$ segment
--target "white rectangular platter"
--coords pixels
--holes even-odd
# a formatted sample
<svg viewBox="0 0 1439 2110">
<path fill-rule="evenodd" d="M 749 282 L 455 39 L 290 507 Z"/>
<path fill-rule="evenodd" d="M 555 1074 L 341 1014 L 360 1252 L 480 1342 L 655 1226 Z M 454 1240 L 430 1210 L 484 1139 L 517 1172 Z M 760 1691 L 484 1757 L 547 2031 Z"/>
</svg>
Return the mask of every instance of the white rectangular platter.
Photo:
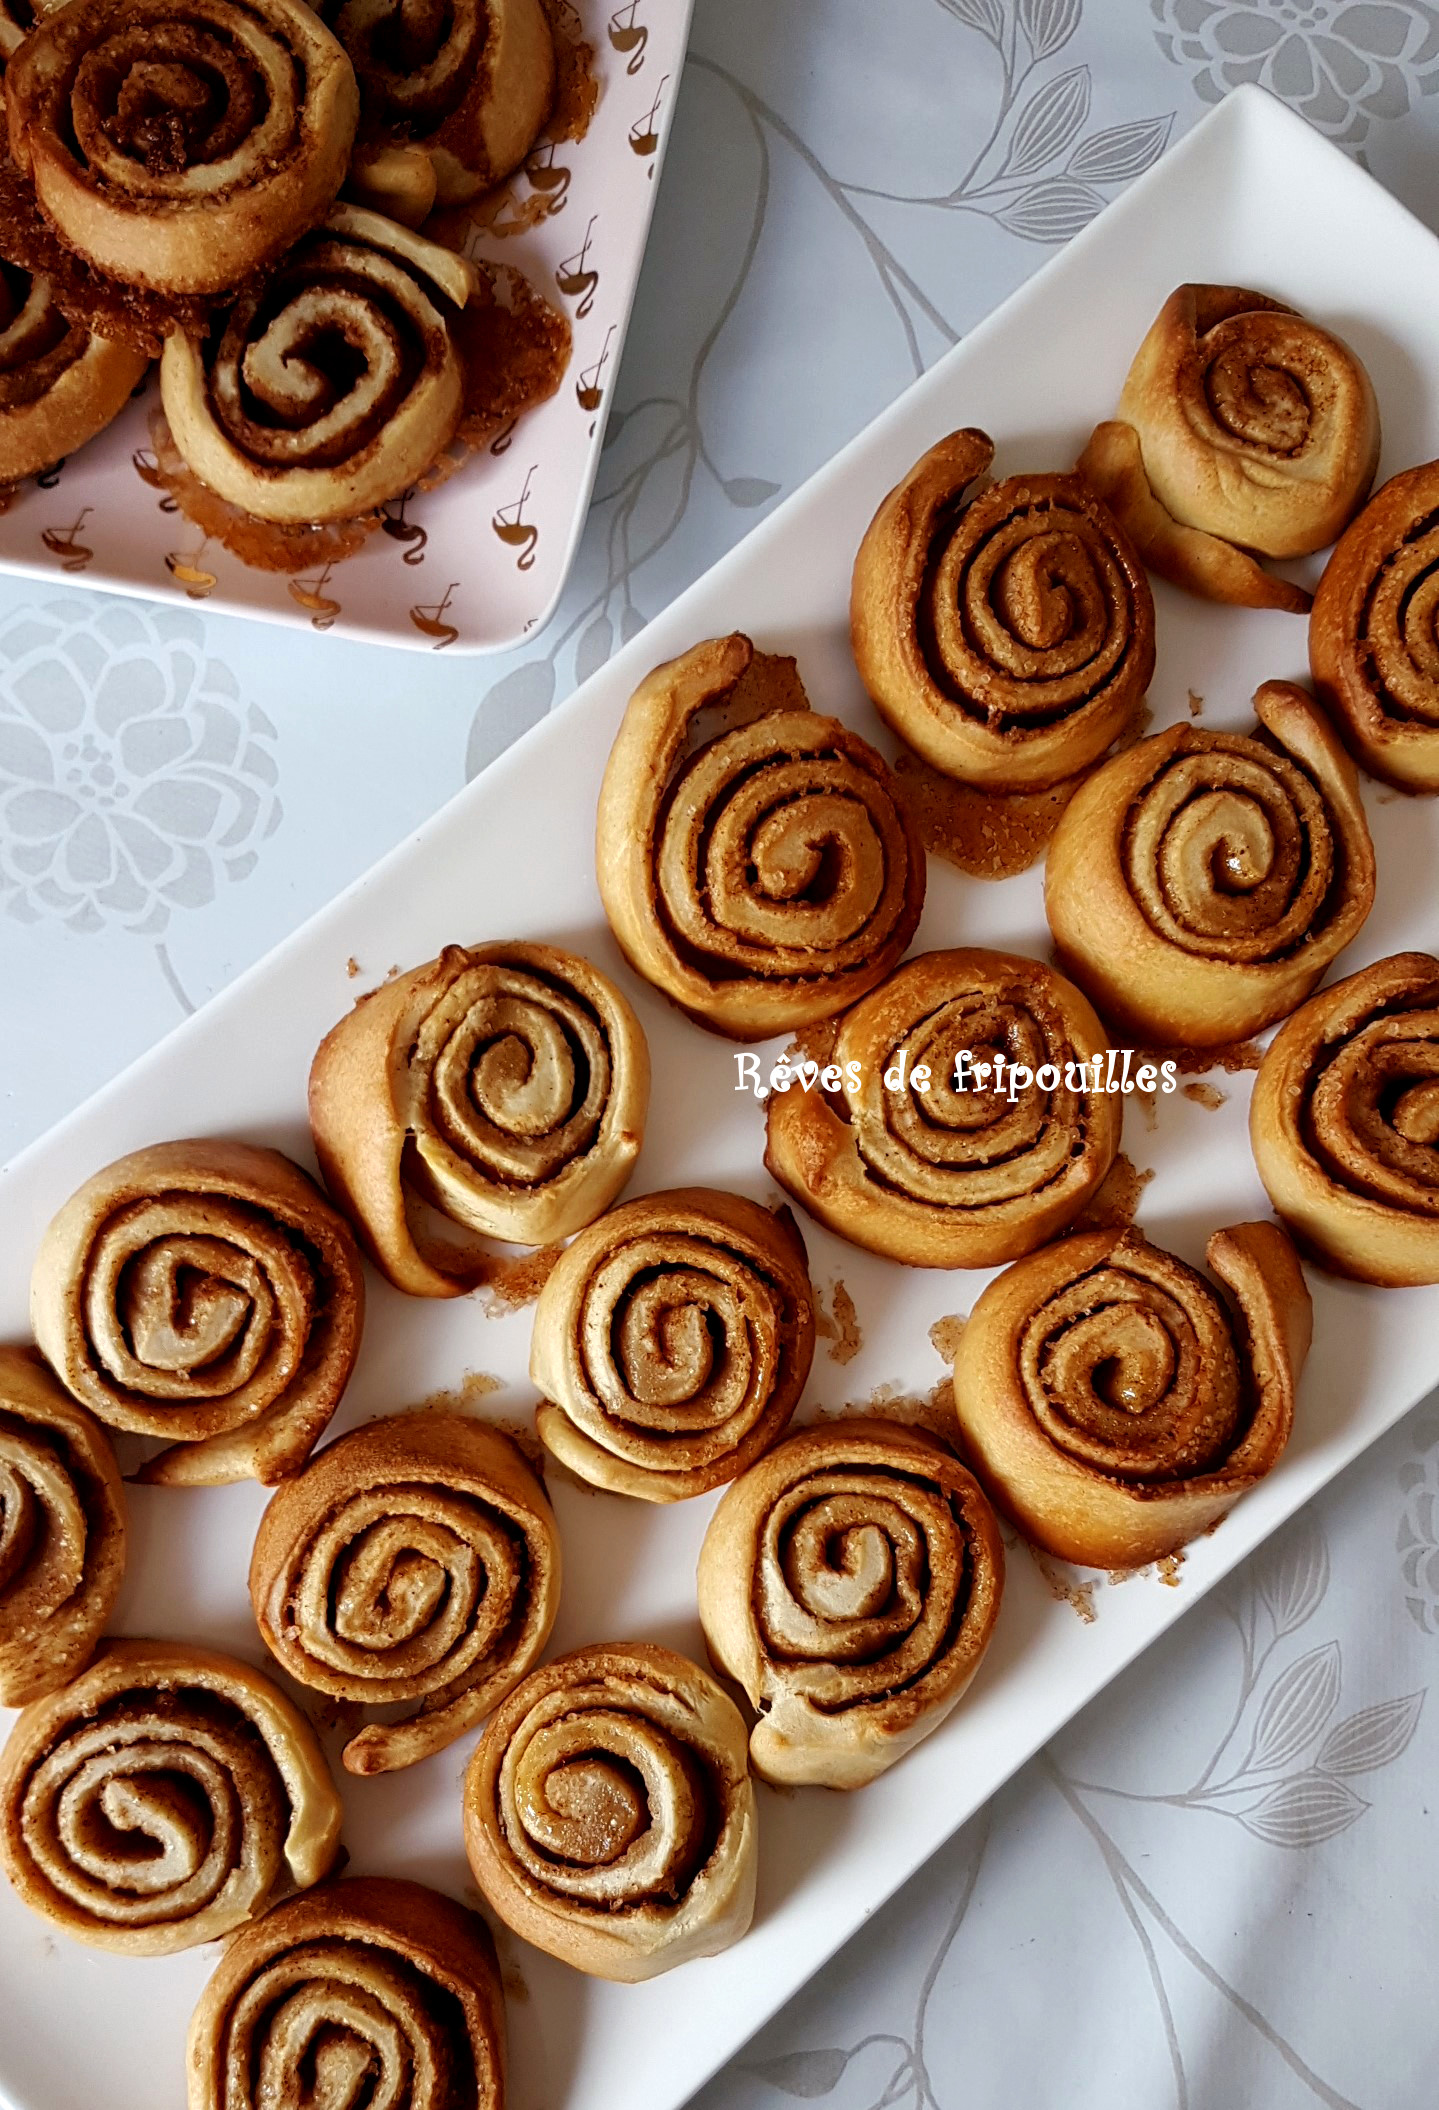
<svg viewBox="0 0 1439 2110">
<path fill-rule="evenodd" d="M 813 699 L 885 745 L 847 651 L 846 604 L 851 557 L 877 499 L 941 432 L 978 422 L 1000 439 L 998 471 L 1067 466 L 1094 420 L 1110 411 L 1131 354 L 1162 298 L 1182 278 L 1249 284 L 1295 303 L 1350 338 L 1373 373 L 1386 422 L 1383 473 L 1439 453 L 1439 244 L 1360 171 L 1255 90 L 1235 97 L 579 693 L 368 877 L 11 1168 L 0 1184 L 0 1334 L 24 1333 L 27 1270 L 44 1222 L 82 1177 L 118 1153 L 170 1134 L 226 1133 L 276 1144 L 310 1163 L 303 1090 L 312 1048 L 361 987 L 454 941 L 533 935 L 584 950 L 621 979 L 642 1014 L 654 1055 L 653 1113 L 632 1193 L 682 1182 L 720 1184 L 772 1199 L 761 1163 L 763 1109 L 735 1087 L 733 1049 L 684 1022 L 625 971 L 601 916 L 591 865 L 594 803 L 602 765 L 627 696 L 647 669 L 705 636 L 742 627 L 767 649 L 794 652 Z M 1025 1759 L 1198 1598 L 1439 1379 L 1439 1290 L 1378 1293 L 1314 1275 L 1316 1334 L 1293 1440 L 1279 1469 L 1187 1557 L 1176 1588 L 1149 1577 L 1093 1589 L 1097 1618 L 1084 1625 L 1016 1548 L 994 1646 L 962 1708 L 895 1771 L 858 1795 L 761 1792 L 761 1894 L 753 1932 L 731 1951 L 634 1989 L 593 1983 L 505 1938 L 501 1951 L 527 1991 L 511 2001 L 514 2110 L 674 2110 Z M 0 2084 L 17 2110 L 179 2110 L 185 2023 L 214 1955 L 125 1962 L 55 1940 L 7 1894 L 0 1896 Z M 599 1638 L 650 1637 L 699 1654 L 692 1566 L 713 1498 L 661 1510 L 556 1484 L 568 1572 L 555 1650 Z M 260 1657 L 243 1579 L 263 1492 L 244 1487 L 199 1493 L 133 1490 L 134 1554 L 119 1617 L 124 1630 L 198 1636 Z M 492 1320 L 470 1299 L 439 1309 L 374 1287 L 362 1358 L 336 1430 L 487 1372 L 503 1383 L 480 1407 L 502 1419 L 529 1413 L 527 1312 Z M 842 1278 L 858 1306 L 864 1347 L 844 1368 L 819 1352 L 805 1411 L 929 1391 L 943 1374 L 928 1328 L 970 1307 L 987 1276 L 906 1271 L 856 1252 L 805 1222 L 813 1275 L 825 1298 Z M 1197 1263 L 1212 1228 L 1266 1211 L 1245 1138 L 1248 1079 L 1235 1078 L 1217 1112 L 1177 1095 L 1126 1117 L 1126 1151 L 1153 1175 L 1140 1215 L 1151 1236 Z M 1198 691 L 1208 727 L 1244 729 L 1258 680 L 1303 672 L 1306 626 L 1289 616 L 1217 610 L 1160 590 L 1156 724 L 1175 721 Z M 467 1744 L 396 1777 L 343 1781 L 353 1869 L 411 1873 L 465 1895 L 458 1794 Z M 1438 937 L 1439 806 L 1369 790 L 1380 872 L 1377 908 L 1340 970 Z M 985 886 L 934 862 L 918 947 L 968 942 L 1047 952 L 1039 874 Z"/>
<path fill-rule="evenodd" d="M 387 503 L 384 524 L 355 557 L 290 578 L 252 569 L 193 526 L 141 472 L 154 468 L 148 421 L 159 400 L 155 369 L 115 424 L 58 469 L 23 484 L 0 517 L 0 566 L 36 576 L 82 578 L 86 584 L 156 599 L 208 600 L 216 609 L 419 649 L 479 652 L 512 646 L 545 624 L 563 589 L 585 520 L 682 74 L 692 0 L 555 0 L 562 22 L 592 48 L 600 102 L 579 142 L 539 143 L 511 180 L 470 207 L 464 250 L 478 260 L 515 268 L 571 321 L 573 352 L 557 393 L 498 436 L 440 490 Z"/>
</svg>

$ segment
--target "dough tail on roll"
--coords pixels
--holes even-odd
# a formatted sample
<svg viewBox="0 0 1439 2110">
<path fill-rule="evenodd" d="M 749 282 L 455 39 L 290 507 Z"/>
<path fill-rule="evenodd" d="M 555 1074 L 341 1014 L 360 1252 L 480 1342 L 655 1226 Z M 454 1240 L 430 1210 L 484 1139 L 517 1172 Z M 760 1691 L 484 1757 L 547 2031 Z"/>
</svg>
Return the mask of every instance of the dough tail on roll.
<svg viewBox="0 0 1439 2110">
<path fill-rule="evenodd" d="M 1003 1578 L 1003 1545 L 992 1509 L 972 1475 L 928 1432 L 864 1418 L 841 1418 L 794 1434 L 754 1464 L 723 1496 L 706 1533 L 697 1570 L 700 1614 L 713 1661 L 741 1684 L 758 1715 L 749 1743 L 754 1770 L 772 1782 L 850 1788 L 869 1783 L 940 1725 L 960 1700 L 986 1650 L 999 1609 Z"/>
<path fill-rule="evenodd" d="M 363 1877 L 331 1882 L 273 1909 L 231 1939 L 192 2016 L 187 2049 L 188 2110 L 270 2110 L 270 2106 L 304 2103 L 316 2110 L 348 2110 L 363 2103 L 387 2110 L 504 2110 L 504 1998 L 493 1942 L 482 1919 L 443 1894 L 408 1879 Z"/>
<path fill-rule="evenodd" d="M 371 1422 L 328 1446 L 274 1494 L 259 1526 L 250 1567 L 250 1595 L 261 1634 L 283 1669 L 298 1682 L 344 1702 L 407 1710 L 392 1719 L 368 1724 L 345 1744 L 344 1765 L 357 1775 L 393 1770 L 434 1754 L 480 1721 L 532 1666 L 547 1642 L 558 1608 L 562 1558 L 557 1526 L 542 1486 L 511 1439 L 499 1430 L 460 1415 L 410 1413 Z"/>
<path fill-rule="evenodd" d="M 873 701 L 889 725 L 936 769 L 967 782 L 1013 791 L 1050 787 L 1088 767 L 1135 721 L 1155 666 L 1154 609 L 1143 566 L 1124 529 L 1090 488 L 1075 476 L 1036 474 L 987 479 L 995 447 L 987 434 L 972 428 L 956 431 L 933 446 L 880 505 L 856 555 L 851 588 L 851 636 L 857 667 Z"/>
<path fill-rule="evenodd" d="M 211 1485 L 248 1477 L 272 1482 L 300 1466 L 332 1416 L 354 1366 L 363 1322 L 364 1286 L 359 1252 L 348 1226 L 299 1167 L 277 1151 L 218 1138 L 155 1144 L 120 1159 L 85 1182 L 53 1219 L 42 1240 L 31 1281 L 31 1316 L 37 1342 L 68 1391 L 110 1428 L 170 1442 L 139 1477 L 171 1485 Z"/>
<path fill-rule="evenodd" d="M 1295 1390 L 1311 1339 L 1312 1304 L 1294 1248 L 1278 1226 L 1260 1221 L 1217 1231 L 1206 1245 L 1208 1266 L 1228 1294 L 1221 1296 L 1201 1274 L 1132 1230 L 1077 1233 L 1013 1265 L 981 1294 L 961 1335 L 954 1366 L 955 1404 L 965 1449 L 987 1490 L 1027 1536 L 1053 1554 L 1086 1565 L 1119 1570 L 1154 1562 L 1212 1526 L 1277 1463 L 1292 1430 Z"/>
<path fill-rule="evenodd" d="M 330 1871 L 338 1852 L 342 1811 L 314 1732 L 277 1686 L 248 1665 L 207 1649 L 179 1642 L 111 1641 L 79 1679 L 24 1709 L 0 1755 L 0 1862 L 22 1901 L 80 1942 L 134 1956 L 168 1955 L 218 1938 L 259 1914 L 280 1892 L 310 1887 Z"/>
</svg>

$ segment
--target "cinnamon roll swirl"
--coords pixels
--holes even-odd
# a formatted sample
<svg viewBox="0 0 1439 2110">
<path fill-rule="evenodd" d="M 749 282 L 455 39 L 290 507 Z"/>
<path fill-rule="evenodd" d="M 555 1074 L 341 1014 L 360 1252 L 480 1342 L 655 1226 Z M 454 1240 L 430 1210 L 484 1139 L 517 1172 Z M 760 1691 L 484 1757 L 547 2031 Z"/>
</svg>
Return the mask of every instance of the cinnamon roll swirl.
<svg viewBox="0 0 1439 2110">
<path fill-rule="evenodd" d="M 1375 860 L 1355 770 L 1322 714 L 1305 691 L 1291 683 L 1268 682 L 1254 696 L 1259 738 L 1206 731 L 1186 723 L 1146 739 L 1102 766 L 1071 799 L 1051 844 L 1045 878 L 1046 910 L 1061 962 L 1092 998 L 1112 1028 L 1158 1043 L 1210 1048 L 1251 1036 L 1295 1008 L 1361 928 L 1375 899 Z"/>
<path fill-rule="evenodd" d="M 476 283 L 475 265 L 377 214 L 343 204 L 223 317 L 207 342 L 180 332 L 167 337 L 160 368 L 163 409 L 176 445 L 186 464 L 214 493 L 257 518 L 285 525 L 330 523 L 364 514 L 413 485 L 451 442 L 463 411 L 466 376 L 452 327 Z"/>
<path fill-rule="evenodd" d="M 475 1879 L 491 1907 L 520 1937 L 590 1975 L 626 1983 L 648 1979 L 690 1958 L 716 1954 L 746 1933 L 753 1913 L 757 1857 L 756 1815 L 742 1717 L 716 1682 L 699 1667 L 664 1647 L 634 1642 L 584 1648 L 535 1671 L 490 1720 L 468 1769 L 463 1798 L 465 1845 Z"/>
<path fill-rule="evenodd" d="M 348 1227 L 299 1168 L 277 1151 L 216 1139 L 155 1144 L 119 1160 L 89 1179 L 60 1210 L 43 1237 L 31 1282 L 31 1319 L 38 1344 L 68 1391 L 109 1427 L 172 1442 L 139 1475 L 169 1485 L 213 1485 L 251 1476 L 270 1483 L 301 1465 L 339 1403 L 358 1351 L 365 1302 L 360 1257 Z"/>
<path fill-rule="evenodd" d="M 777 1437 L 798 1404 L 814 1353 L 815 1314 L 804 1248 L 787 1210 L 778 1215 L 743 1197 L 708 1189 L 682 1189 L 642 1197 L 614 1210 L 579 1236 L 561 1257 L 539 1295 L 529 1369 L 541 1396 L 535 1417 L 542 1442 L 571 1470 L 595 1485 L 660 1503 L 688 1498 L 736 1476 Z"/>
<path fill-rule="evenodd" d="M 1119 1150 L 1123 1100 L 1100 1089 L 1099 1062 L 1110 1045 L 1087 999 L 1069 981 L 1037 961 L 1000 952 L 963 949 L 928 953 L 907 963 L 839 1020 L 831 1046 L 814 1052 L 818 1089 L 796 1084 L 768 1099 L 766 1167 L 823 1225 L 856 1245 L 913 1266 L 992 1267 L 1039 1247 L 1072 1220 L 1098 1188 Z"/>
<path fill-rule="evenodd" d="M 369 1877 L 332 1882 L 277 1907 L 230 1941 L 192 2017 L 187 2045 L 188 2110 L 275 2110 L 292 2105 L 320 2110 L 504 2110 L 504 2000 L 493 1941 L 479 1916 L 424 1885 L 404 1879 Z"/>
<path fill-rule="evenodd" d="M 1108 1570 L 1143 1565 L 1174 1551 L 1213 1524 L 1278 1461 L 1291 1431 L 1296 1387 L 1312 1333 L 1312 1303 L 1293 1246 L 1273 1223 L 1250 1223 L 1215 1232 L 1206 1249 L 1207 1264 L 1229 1295 L 1221 1296 L 1202 1275 L 1131 1230 L 1100 1230 L 1066 1238 L 1014 1265 L 982 1293 L 959 1340 L 954 1367 L 955 1402 L 966 1449 L 989 1492 L 1032 1540 L 1059 1557 Z"/>
<path fill-rule="evenodd" d="M 124 406 L 148 368 L 144 354 L 104 340 L 66 319 L 53 302 L 49 280 L 0 258 L 0 485 L 12 483 L 56 464 L 105 428 Z"/>
<path fill-rule="evenodd" d="M 1439 792 L 1439 468 L 1431 462 L 1389 479 L 1338 541 L 1316 591 L 1309 632 L 1309 658 L 1317 693 L 1355 759 L 1372 774 L 1408 792 Z"/>
<path fill-rule="evenodd" d="M 1439 1283 L 1439 960 L 1418 952 L 1390 956 L 1311 997 L 1277 1033 L 1260 1066 L 1251 1101 L 1250 1132 L 1256 1165 L 1273 1204 L 1304 1249 L 1341 1274 L 1384 1286 Z"/>
<path fill-rule="evenodd" d="M 4 79 L 11 156 L 33 184 L 38 203 L 72 249 L 110 277 L 178 295 L 223 293 L 273 261 L 327 212 L 343 181 L 358 118 L 359 98 L 351 61 L 303 0 L 70 0 L 38 23 L 10 60 Z"/>
<path fill-rule="evenodd" d="M 811 712 L 792 660 L 757 652 L 749 638 L 738 634 L 705 642 L 652 672 L 631 697 L 605 771 L 596 824 L 600 895 L 615 935 L 635 969 L 701 1025 L 736 1039 L 759 1039 L 831 1015 L 880 980 L 908 946 L 924 904 L 924 852 L 879 755 L 838 722 Z"/>
<path fill-rule="evenodd" d="M 1361 360 L 1342 340 L 1273 299 L 1240 288 L 1189 284 L 1172 293 L 1140 347 L 1121 393 L 1116 421 L 1099 426 L 1079 465 L 1082 473 L 1118 513 L 1147 563 L 1173 582 L 1209 599 L 1305 612 L 1308 594 L 1266 572 L 1251 551 L 1277 559 L 1307 554 L 1332 542 L 1364 501 L 1377 465 L 1381 430 L 1373 389 Z"/>
<path fill-rule="evenodd" d="M 309 1887 L 329 1872 L 338 1851 L 342 1811 L 312 1729 L 288 1699 L 262 1674 L 221 1654 L 181 1643 L 113 1641 L 78 1680 L 23 1710 L 0 1756 L 0 1862 L 22 1901 L 78 1941 L 132 1955 L 167 1955 L 220 1937 L 257 1915 L 283 1889 Z"/>
<path fill-rule="evenodd" d="M 448 946 L 437 960 L 398 976 L 366 996 L 323 1041 L 310 1072 L 310 1119 L 320 1166 L 376 1264 L 395 1286 L 411 1294 L 448 1297 L 463 1293 L 484 1277 L 493 1256 L 455 1238 L 471 1234 L 533 1246 L 565 1238 L 596 1218 L 623 1189 L 641 1145 L 649 1088 L 649 1055 L 641 1027 L 620 990 L 586 960 L 546 945 L 510 942 L 472 948 Z"/>
<path fill-rule="evenodd" d="M 0 1346 L 0 1705 L 17 1707 L 57 1688 L 82 1670 L 93 1653 L 115 1604 L 125 1565 L 126 1519 L 120 1474 L 103 1431 L 89 1415 L 66 1396 L 37 1356 L 26 1350 Z"/>
<path fill-rule="evenodd" d="M 982 430 L 962 429 L 937 442 L 884 501 L 867 531 L 854 564 L 850 630 L 856 663 L 877 709 L 899 735 L 937 769 L 968 782 L 1011 790 L 1043 789 L 1086 768 L 1136 719 L 1155 665 L 1154 610 L 1145 570 L 1127 535 L 1102 502 L 1076 476 L 1032 475 L 988 480 L 994 444 Z"/>
<path fill-rule="evenodd" d="M 928 1431 L 860 1418 L 829 1421 L 791 1436 L 751 1467 L 723 1496 L 707 1530 L 698 1567 L 699 1610 L 712 1659 L 742 1686 L 759 1715 L 749 1742 L 754 1772 L 772 1782 L 854 1788 L 870 1782 L 938 1727 L 956 1705 L 979 1665 L 997 1618 L 1003 1579 L 1003 1548 L 994 1514 L 975 1480 Z"/>
<path fill-rule="evenodd" d="M 558 1609 L 561 1563 L 557 1526 L 543 1488 L 509 1436 L 460 1414 L 405 1414 L 367 1424 L 328 1446 L 273 1496 L 259 1527 L 250 1567 L 250 1594 L 260 1632 L 281 1666 L 297 1682 L 345 1702 L 404 1708 L 402 1717 L 366 1726 L 345 1745 L 342 1762 L 356 1775 L 394 1770 L 430 1756 L 480 1721 L 532 1666 L 547 1641 Z"/>
</svg>

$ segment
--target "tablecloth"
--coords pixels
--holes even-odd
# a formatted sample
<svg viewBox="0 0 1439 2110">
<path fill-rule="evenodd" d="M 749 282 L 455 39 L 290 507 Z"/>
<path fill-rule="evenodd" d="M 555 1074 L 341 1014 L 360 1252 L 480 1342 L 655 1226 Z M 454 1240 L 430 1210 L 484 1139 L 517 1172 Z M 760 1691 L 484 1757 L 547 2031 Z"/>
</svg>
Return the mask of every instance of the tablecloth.
<svg viewBox="0 0 1439 2110">
<path fill-rule="evenodd" d="M 84 592 L 58 569 L 53 582 L 0 581 L 0 1155 L 34 1138 L 388 849 L 595 668 L 1236 84 L 1261 81 L 1439 227 L 1439 8 L 1390 0 L 697 0 L 692 45 L 596 497 L 578 563 L 556 618 L 520 653 L 489 660 L 426 658 Z M 1434 2100 L 1439 2023 L 1433 1989 L 1439 1847 L 1430 1818 L 1439 1721 L 1439 1409 L 1421 1407 L 1049 1747 L 701 2095 L 702 2110 L 770 2110 L 808 2100 L 839 2110 L 995 2110 L 1329 2105 L 1398 2110 Z"/>
</svg>

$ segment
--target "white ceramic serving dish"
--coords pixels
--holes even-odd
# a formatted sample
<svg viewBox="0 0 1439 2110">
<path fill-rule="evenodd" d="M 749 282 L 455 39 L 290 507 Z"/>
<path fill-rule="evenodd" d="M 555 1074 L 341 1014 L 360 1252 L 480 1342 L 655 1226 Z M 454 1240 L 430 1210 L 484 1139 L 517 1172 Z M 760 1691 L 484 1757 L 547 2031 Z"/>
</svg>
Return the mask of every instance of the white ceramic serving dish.
<svg viewBox="0 0 1439 2110">
<path fill-rule="evenodd" d="M 682 1020 L 625 971 L 603 923 L 591 868 L 594 802 L 603 761 L 626 698 L 643 672 L 704 636 L 739 626 L 768 648 L 795 652 L 813 698 L 885 744 L 850 663 L 845 620 L 850 559 L 877 499 L 931 441 L 958 423 L 981 423 L 1000 439 L 999 471 L 1066 465 L 1094 420 L 1110 411 L 1129 357 L 1164 295 L 1185 277 L 1255 285 L 1301 306 L 1348 336 L 1370 366 L 1386 418 L 1384 473 L 1439 453 L 1439 244 L 1361 171 L 1256 90 L 1237 94 L 581 691 L 357 886 L 21 1159 L 0 1180 L 0 1333 L 23 1333 L 29 1261 L 48 1215 L 86 1173 L 121 1152 L 162 1136 L 218 1131 L 275 1143 L 309 1162 L 303 1095 L 310 1051 L 362 986 L 453 941 L 524 933 L 581 948 L 623 979 L 654 1049 L 654 1108 L 633 1192 L 680 1182 L 725 1183 L 764 1199 L 761 1107 L 736 1089 L 733 1049 Z M 857 1795 L 761 1793 L 762 1877 L 754 1931 L 732 1951 L 633 1989 L 593 1983 L 507 1939 L 502 1951 L 527 1991 L 511 2002 L 514 2110 L 673 2110 L 1025 1759 L 1216 1581 L 1439 1380 L 1439 1289 L 1379 1293 L 1315 1276 L 1316 1335 L 1292 1445 L 1278 1470 L 1185 1559 L 1176 1588 L 1150 1577 L 1093 1588 L 1097 1619 L 1085 1625 L 1017 1548 L 994 1645 L 965 1704 L 893 1773 Z M 181 2104 L 184 2026 L 214 1955 L 128 1963 L 55 1939 L 8 1894 L 0 1895 L 0 2084 L 17 2110 L 155 2110 Z M 556 1485 L 568 1570 L 556 1646 L 639 1635 L 699 1651 L 692 1568 L 712 1499 L 661 1510 Z M 243 1580 L 263 1492 L 246 1487 L 207 1492 L 133 1491 L 134 1550 L 119 1626 L 200 1637 L 260 1656 Z M 478 1409 L 504 1419 L 528 1412 L 528 1312 L 491 1320 L 471 1299 L 436 1308 L 375 1286 L 362 1359 L 336 1430 L 488 1371 L 503 1383 Z M 808 1400 L 830 1409 L 889 1391 L 927 1394 L 943 1373 L 928 1328 L 971 1305 L 986 1277 L 907 1271 L 857 1253 L 806 1222 L 814 1278 L 825 1294 L 842 1277 L 858 1307 L 864 1347 L 844 1368 L 819 1352 Z M 1153 1237 L 1197 1262 L 1211 1228 L 1265 1211 L 1243 1128 L 1249 1080 L 1235 1078 L 1218 1112 L 1177 1095 L 1126 1119 L 1126 1151 L 1153 1174 L 1141 1218 Z M 1242 729 L 1256 682 L 1303 672 L 1305 624 L 1285 615 L 1221 611 L 1161 590 L 1156 723 L 1173 722 L 1200 693 L 1206 725 Z M 353 1868 L 412 1873 L 464 1895 L 458 1792 L 467 1744 L 397 1777 L 343 1783 Z M 1380 874 L 1377 907 L 1341 972 L 1403 946 L 1434 944 L 1439 806 L 1369 789 Z M 988 886 L 933 863 L 920 946 L 967 941 L 1046 952 L 1039 873 Z"/>
<path fill-rule="evenodd" d="M 155 371 L 116 423 L 57 470 L 23 484 L 0 517 L 0 567 L 44 578 L 83 578 L 85 584 L 154 599 L 206 600 L 217 609 L 411 648 L 479 652 L 512 647 L 546 622 L 564 587 L 586 517 L 683 67 L 692 0 L 556 0 L 594 50 L 601 98 L 586 135 L 579 143 L 538 146 L 515 177 L 472 209 L 466 253 L 519 271 L 572 322 L 574 351 L 558 392 L 472 459 L 439 491 L 388 503 L 385 524 L 353 558 L 290 578 L 251 569 L 192 525 L 142 472 L 153 467 L 148 420 L 159 399 Z"/>
</svg>

